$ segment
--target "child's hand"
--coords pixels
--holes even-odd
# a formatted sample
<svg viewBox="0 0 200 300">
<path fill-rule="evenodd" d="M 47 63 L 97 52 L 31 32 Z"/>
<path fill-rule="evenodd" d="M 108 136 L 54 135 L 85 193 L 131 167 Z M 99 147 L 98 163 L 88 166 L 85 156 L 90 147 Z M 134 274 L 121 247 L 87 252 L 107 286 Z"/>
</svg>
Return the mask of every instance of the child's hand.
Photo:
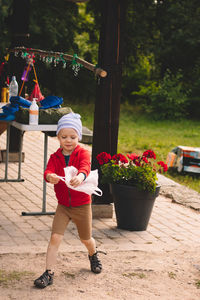
<svg viewBox="0 0 200 300">
<path fill-rule="evenodd" d="M 79 173 L 77 176 L 73 177 L 70 181 L 70 185 L 73 185 L 71 186 L 76 187 L 82 183 L 85 177 L 83 173 Z"/>
<path fill-rule="evenodd" d="M 54 173 L 50 173 L 46 175 L 46 179 L 52 184 L 57 184 L 60 180 L 60 178 Z"/>
</svg>

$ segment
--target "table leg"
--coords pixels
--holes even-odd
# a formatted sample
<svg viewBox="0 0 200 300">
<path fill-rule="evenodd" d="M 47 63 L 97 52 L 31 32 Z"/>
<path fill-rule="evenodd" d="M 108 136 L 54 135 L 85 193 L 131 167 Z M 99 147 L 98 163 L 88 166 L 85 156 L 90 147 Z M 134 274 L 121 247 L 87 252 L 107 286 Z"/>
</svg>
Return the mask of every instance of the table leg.
<svg viewBox="0 0 200 300">
<path fill-rule="evenodd" d="M 22 141 L 23 133 L 24 132 L 20 131 L 20 139 L 19 144 L 20 142 L 19 147 L 19 158 L 18 173 L 18 180 L 21 181 L 21 169 L 22 155 Z"/>
<path fill-rule="evenodd" d="M 18 178 L 16 179 L 8 179 L 8 170 L 9 156 L 9 152 L 10 134 L 10 123 L 8 123 L 7 130 L 6 147 L 6 153 L 5 170 L 5 175 L 4 179 L 0 179 L 0 182 L 21 182 L 25 180 L 23 179 L 21 179 L 21 169 L 22 151 L 22 132 L 20 136 L 20 141 L 19 158 L 18 176 Z"/>
<path fill-rule="evenodd" d="M 45 171 L 47 162 L 47 157 L 48 141 L 48 136 L 45 132 L 44 137 L 44 166 L 43 171 Z M 43 198 L 42 211 L 45 212 L 46 212 L 46 182 L 43 177 Z"/>
<path fill-rule="evenodd" d="M 43 177 L 43 194 L 42 211 L 40 212 L 22 212 L 22 216 L 26 216 L 43 215 L 53 215 L 56 213 L 54 212 L 46 212 L 46 182 Z M 48 136 L 46 132 L 45 131 L 44 142 L 44 170 L 45 172 L 47 161 L 47 157 L 48 141 Z"/>
<path fill-rule="evenodd" d="M 8 169 L 9 153 L 9 149 L 10 133 L 10 125 L 8 122 L 7 132 L 6 147 L 6 155 L 5 170 L 5 181 L 7 181 L 8 177 L 7 179 L 8 175 L 7 177 L 8 173 Z"/>
</svg>

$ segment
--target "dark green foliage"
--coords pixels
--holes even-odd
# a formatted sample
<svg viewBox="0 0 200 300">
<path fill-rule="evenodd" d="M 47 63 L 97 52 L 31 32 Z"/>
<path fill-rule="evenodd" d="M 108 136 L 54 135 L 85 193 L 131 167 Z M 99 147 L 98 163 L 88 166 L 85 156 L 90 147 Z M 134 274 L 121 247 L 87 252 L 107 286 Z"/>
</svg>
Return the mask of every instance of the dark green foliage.
<svg viewBox="0 0 200 300">
<path fill-rule="evenodd" d="M 125 62 L 123 68 L 123 76 L 122 95 L 123 99 L 130 99 L 133 103 L 137 99 L 132 92 L 139 90 L 139 86 L 143 84 L 150 76 L 154 74 L 147 74 L 148 72 L 144 66 L 143 61 L 148 59 L 152 60 L 152 65 L 154 68 L 153 59 L 154 61 L 153 52 L 153 37 L 156 36 L 155 17 L 155 6 L 152 0 L 142 1 L 133 1 L 129 0 L 128 3 L 126 29 L 124 36 L 125 42 Z"/>
<path fill-rule="evenodd" d="M 67 1 L 62 1 L 58 0 L 53 2 L 49 0 L 41 1 L 36 0 L 32 1 L 31 21 L 30 25 L 31 31 L 31 42 L 30 40 L 31 47 L 45 50 L 49 50 L 67 53 L 73 55 L 75 52 L 79 57 L 84 58 L 84 52 L 79 50 L 78 45 L 75 41 L 76 35 L 80 31 L 83 20 L 82 16 L 79 15 L 77 4 Z M 69 99 L 79 99 L 85 101 L 94 97 L 95 89 L 95 83 L 94 74 L 83 68 L 80 71 L 77 77 L 75 77 L 71 67 L 71 62 L 66 63 L 68 68 L 64 69 L 62 64 L 55 67 L 53 63 L 49 65 L 37 61 L 36 66 L 39 76 L 40 85 L 46 96 L 49 95 L 55 95 Z"/>
<path fill-rule="evenodd" d="M 37 0 L 31 0 L 30 25 L 30 43 L 31 47 L 40 49 L 64 52 L 67 51 L 72 53 L 77 50 L 76 46 L 74 42 L 74 35 L 77 30 L 77 26 L 78 10 L 77 5 L 71 2 L 67 1 L 54 0 L 53 2 L 50 0 L 45 0 L 41 1 Z"/>
<path fill-rule="evenodd" d="M 150 98 L 151 102 L 150 106 L 154 115 L 158 119 L 179 119 L 187 115 L 187 111 L 186 111 L 188 99 L 186 94 L 183 89 L 181 80 L 182 76 L 178 72 L 176 76 L 172 75 L 167 69 L 167 71 L 157 91 L 151 93 Z"/>
<path fill-rule="evenodd" d="M 200 109 L 199 95 L 200 91 L 200 13 L 200 0 L 194 0 L 147 0 L 143 1 L 135 0 L 127 0 L 127 17 L 124 31 L 121 36 L 124 40 L 125 50 L 125 59 L 123 67 L 122 100 L 127 100 L 132 103 L 145 103 L 152 112 L 161 105 L 165 109 L 172 104 L 171 98 L 177 97 L 176 105 L 187 102 L 185 96 L 188 101 L 188 106 L 186 111 L 184 104 L 182 111 L 177 107 L 175 117 L 179 117 L 180 110 L 182 117 L 187 111 L 189 116 L 198 118 Z M 36 0 L 30 0 L 30 36 L 29 47 L 62 52 L 72 54 L 77 53 L 78 56 L 94 64 L 98 63 L 98 44 L 101 25 L 101 12 L 104 1 L 94 0 L 79 4 L 68 1 L 57 0 L 53 1 L 47 0 L 42 1 Z M 76 99 L 87 102 L 93 100 L 96 96 L 96 81 L 93 73 L 82 67 L 78 77 L 74 77 L 69 61 L 67 69 L 63 69 L 62 64 L 56 67 L 47 65 L 37 60 L 35 65 L 42 92 L 46 95 L 53 94 L 72 100 Z M 6 48 L 10 46 L 11 38 L 12 5 L 14 0 L 0 0 L 0 63 L 4 58 Z M 166 82 L 165 74 L 168 68 L 171 72 L 171 76 L 177 79 L 177 75 L 180 69 L 183 71 L 177 87 Z"/>
<path fill-rule="evenodd" d="M 173 72 L 177 72 L 181 68 L 186 76 L 191 79 L 191 72 L 196 63 L 198 62 L 199 56 L 200 41 L 198 37 L 200 33 L 200 2 L 197 0 L 190 0 L 192 1 L 184 0 L 167 0 L 157 6 L 157 27 L 160 33 L 159 38 L 155 39 L 156 42 L 154 50 L 155 55 L 158 62 L 161 63 L 161 71 L 164 72 L 169 68 Z"/>
<path fill-rule="evenodd" d="M 148 85 L 140 87 L 140 91 L 134 94 L 136 94 L 143 97 L 142 105 L 145 111 L 150 114 L 154 116 L 154 118 L 162 120 L 167 119 L 175 119 L 173 120 L 179 119 L 187 115 L 188 95 L 189 91 L 186 92 L 183 87 L 182 78 L 182 73 L 180 70 L 175 76 L 168 70 L 167 70 L 163 79 L 160 84 L 156 84 L 156 82 L 148 82 Z"/>
<path fill-rule="evenodd" d="M 97 63 L 97 43 L 98 37 L 95 32 L 94 26 L 89 26 L 91 19 L 88 20 L 88 15 L 83 13 L 79 15 L 79 5 L 72 2 L 57 0 L 53 2 L 49 0 L 40 1 L 36 0 L 30 0 L 30 16 L 29 33 L 30 31 L 29 47 L 44 50 L 63 52 L 73 55 L 75 53 L 80 57 L 93 63 Z M 53 64 L 47 64 L 41 61 L 37 57 L 35 65 L 36 70 L 41 90 L 44 96 L 54 95 L 73 100 L 78 99 L 82 101 L 90 101 L 95 98 L 95 75 L 90 71 L 82 68 L 76 78 L 71 67 L 71 62 L 66 63 L 68 68 L 64 69 L 61 63 L 56 68 Z M 11 41 L 11 25 L 12 7 L 13 1 L 0 1 L 1 6 L 0 15 L 0 63 L 4 61 L 4 57 L 6 50 L 10 45 Z M 90 29 L 90 39 L 83 44 L 79 42 L 81 35 Z M 30 79 L 27 85 L 28 92 L 31 93 L 34 85 L 32 81 L 34 75 L 31 70 Z M 24 67 L 26 63 L 24 60 Z"/>
<path fill-rule="evenodd" d="M 200 107 L 199 101 L 200 55 L 199 48 L 200 50 L 200 2 L 197 0 L 165 0 L 163 1 L 129 1 L 128 17 L 127 17 L 126 58 L 124 69 L 123 94 L 123 98 L 131 100 L 134 103 L 140 103 L 141 95 L 137 96 L 137 92 L 146 89 L 146 92 L 150 92 L 157 82 L 160 82 L 164 77 L 168 68 L 175 77 L 181 68 L 182 76 L 179 81 L 179 88 L 182 84 L 181 93 L 185 90 L 190 91 L 190 96 L 188 95 L 189 105 L 187 110 L 193 117 L 195 113 L 195 107 Z M 144 68 L 140 61 L 142 57 L 151 58 L 150 64 L 151 68 L 150 73 L 144 72 Z M 172 93 L 173 86 L 170 86 L 168 93 L 176 96 L 177 92 L 181 96 L 177 89 Z M 168 106 L 171 102 L 168 95 L 167 100 L 163 108 Z M 156 99 L 159 101 L 158 93 L 153 100 L 156 105 Z M 181 116 L 185 115 L 186 110 L 182 109 Z M 177 99 L 177 104 L 182 102 Z M 163 93 L 161 89 L 159 89 L 159 93 Z M 167 98 L 162 96 L 163 101 Z M 184 92 L 184 98 L 186 97 Z"/>
<path fill-rule="evenodd" d="M 6 52 L 5 48 L 9 47 L 10 42 L 11 38 L 9 24 L 9 19 L 11 15 L 11 5 L 12 1 L 10 0 L 0 0 L 0 63 L 3 59 Z"/>
</svg>

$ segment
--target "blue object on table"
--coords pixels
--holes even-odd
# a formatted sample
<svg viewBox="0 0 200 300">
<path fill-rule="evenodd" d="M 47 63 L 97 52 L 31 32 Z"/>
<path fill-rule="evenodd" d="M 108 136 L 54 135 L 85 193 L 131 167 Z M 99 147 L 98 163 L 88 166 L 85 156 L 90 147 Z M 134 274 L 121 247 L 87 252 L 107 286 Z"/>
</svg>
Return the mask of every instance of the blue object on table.
<svg viewBox="0 0 200 300">
<path fill-rule="evenodd" d="M 25 108 L 29 108 L 32 102 L 24 98 L 19 96 L 15 96 L 10 98 L 10 103 L 9 103 L 2 107 L 3 113 L 0 113 L 0 120 L 7 121 L 11 121 L 15 120 L 15 112 L 17 112 L 18 111 L 20 106 L 24 107 Z M 55 108 L 59 108 L 63 101 L 63 98 L 55 96 L 48 96 L 42 100 L 38 103 L 39 105 L 39 109 Z"/>
<path fill-rule="evenodd" d="M 55 96 L 48 96 L 39 102 L 41 106 L 39 106 L 39 109 L 56 108 L 59 108 L 60 106 L 63 102 L 63 98 Z"/>
</svg>

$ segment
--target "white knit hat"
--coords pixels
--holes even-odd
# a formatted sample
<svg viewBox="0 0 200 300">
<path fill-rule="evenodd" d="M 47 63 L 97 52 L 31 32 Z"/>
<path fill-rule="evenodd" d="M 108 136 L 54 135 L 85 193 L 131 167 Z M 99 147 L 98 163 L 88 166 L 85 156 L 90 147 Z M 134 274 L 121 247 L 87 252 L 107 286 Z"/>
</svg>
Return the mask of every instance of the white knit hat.
<svg viewBox="0 0 200 300">
<path fill-rule="evenodd" d="M 77 133 L 80 141 L 82 138 L 82 127 L 81 116 L 79 114 L 70 112 L 72 113 L 65 114 L 58 122 L 56 135 L 57 134 L 58 136 L 59 131 L 64 128 L 73 128 Z"/>
</svg>

